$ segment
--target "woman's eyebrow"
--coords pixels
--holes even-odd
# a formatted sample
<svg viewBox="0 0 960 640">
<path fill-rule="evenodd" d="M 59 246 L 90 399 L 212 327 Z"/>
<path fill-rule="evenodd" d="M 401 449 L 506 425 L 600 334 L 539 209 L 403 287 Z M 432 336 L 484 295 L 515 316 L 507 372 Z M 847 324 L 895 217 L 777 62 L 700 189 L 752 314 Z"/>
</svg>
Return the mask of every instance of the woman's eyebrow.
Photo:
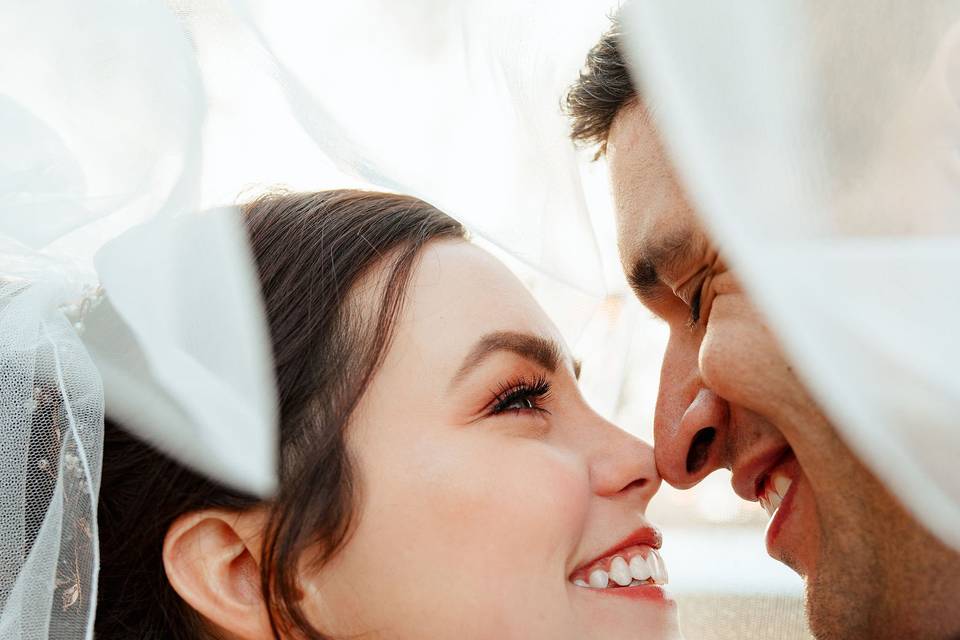
<svg viewBox="0 0 960 640">
<path fill-rule="evenodd" d="M 537 335 L 510 331 L 499 331 L 486 334 L 476 342 L 451 380 L 450 387 L 455 386 L 474 369 L 490 356 L 498 352 L 504 351 L 511 352 L 523 358 L 533 361 L 551 372 L 556 370 L 562 358 L 563 351 L 554 340 Z"/>
</svg>

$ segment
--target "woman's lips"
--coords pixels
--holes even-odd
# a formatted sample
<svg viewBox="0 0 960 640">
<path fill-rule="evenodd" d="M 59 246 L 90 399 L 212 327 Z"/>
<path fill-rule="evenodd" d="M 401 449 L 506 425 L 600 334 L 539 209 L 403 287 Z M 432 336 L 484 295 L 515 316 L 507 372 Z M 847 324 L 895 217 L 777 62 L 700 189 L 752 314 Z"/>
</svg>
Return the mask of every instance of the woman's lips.
<svg viewBox="0 0 960 640">
<path fill-rule="evenodd" d="M 610 556 L 598 559 L 572 573 L 568 580 L 578 587 L 607 590 L 655 584 L 664 585 L 668 580 L 665 564 L 657 551 L 649 546 L 641 545 L 634 545 L 619 550 Z"/>
<path fill-rule="evenodd" d="M 668 595 L 663 586 L 668 580 L 665 566 L 657 550 L 644 546 L 633 546 L 622 550 L 614 556 L 601 559 L 589 566 L 574 573 L 570 581 L 580 593 L 616 596 L 636 601 L 656 602 L 668 606 L 675 606 L 675 601 Z"/>
<path fill-rule="evenodd" d="M 619 552 L 629 547 L 636 546 L 645 546 L 654 549 L 660 549 L 662 542 L 662 538 L 661 533 L 657 529 L 650 526 L 645 526 L 635 530 L 615 544 L 611 546 L 590 561 L 582 563 L 575 571 L 579 570 L 602 559 L 614 556 Z"/>
<path fill-rule="evenodd" d="M 600 595 L 606 595 L 617 596 L 633 600 L 652 602 L 659 602 L 668 605 L 674 605 L 675 602 L 666 591 L 663 586 L 654 584 L 645 584 L 640 586 L 622 587 L 607 589 L 590 591 L 590 593 L 596 593 Z"/>
<path fill-rule="evenodd" d="M 645 526 L 636 530 L 610 547 L 598 557 L 579 566 L 571 573 L 568 580 L 577 592 L 601 596 L 612 595 L 632 600 L 656 603 L 662 607 L 675 608 L 676 604 L 662 586 L 668 582 L 666 567 L 658 551 L 662 542 L 661 533 L 653 527 Z"/>
<path fill-rule="evenodd" d="M 582 564 L 570 574 L 569 581 L 577 587 L 590 590 L 608 592 L 616 592 L 620 595 L 650 599 L 664 599 L 663 590 L 654 586 L 666 584 L 668 580 L 666 567 L 658 551 L 662 540 L 659 531 L 648 526 L 636 530 L 606 550 L 603 554 L 588 562 Z M 622 591 L 632 593 L 618 593 Z"/>
</svg>

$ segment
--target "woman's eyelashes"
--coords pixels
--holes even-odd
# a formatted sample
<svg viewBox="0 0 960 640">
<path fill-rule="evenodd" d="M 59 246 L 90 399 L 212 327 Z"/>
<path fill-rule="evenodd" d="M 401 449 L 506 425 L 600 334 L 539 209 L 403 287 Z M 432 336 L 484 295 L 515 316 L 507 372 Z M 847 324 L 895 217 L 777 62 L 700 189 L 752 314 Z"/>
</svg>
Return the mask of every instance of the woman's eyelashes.
<svg viewBox="0 0 960 640">
<path fill-rule="evenodd" d="M 550 395 L 551 385 L 544 375 L 540 374 L 532 378 L 521 377 L 502 383 L 497 391 L 493 392 L 494 398 L 490 405 L 489 415 L 500 415 L 510 413 L 517 414 L 533 412 L 550 414 L 544 406 Z"/>
</svg>

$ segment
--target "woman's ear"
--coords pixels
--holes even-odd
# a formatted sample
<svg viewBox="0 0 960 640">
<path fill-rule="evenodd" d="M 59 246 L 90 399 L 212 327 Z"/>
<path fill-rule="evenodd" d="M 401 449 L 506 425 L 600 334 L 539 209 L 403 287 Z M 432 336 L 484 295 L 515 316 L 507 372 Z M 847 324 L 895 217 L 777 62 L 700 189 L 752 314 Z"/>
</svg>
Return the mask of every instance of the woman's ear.
<svg viewBox="0 0 960 640">
<path fill-rule="evenodd" d="M 265 514 L 258 510 L 240 513 L 209 509 L 182 515 L 171 525 L 164 540 L 163 561 L 167 577 L 174 589 L 185 602 L 213 624 L 233 637 L 247 639 L 273 637 L 268 612 L 262 595 L 260 577 L 260 534 L 265 524 Z"/>
</svg>

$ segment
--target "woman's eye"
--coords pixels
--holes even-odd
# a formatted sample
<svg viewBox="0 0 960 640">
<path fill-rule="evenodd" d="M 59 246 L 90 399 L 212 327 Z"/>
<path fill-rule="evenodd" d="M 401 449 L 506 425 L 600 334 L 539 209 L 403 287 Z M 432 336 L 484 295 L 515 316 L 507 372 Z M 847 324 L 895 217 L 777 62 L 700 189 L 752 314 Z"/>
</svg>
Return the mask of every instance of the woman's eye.
<svg viewBox="0 0 960 640">
<path fill-rule="evenodd" d="M 494 415 L 510 412 L 516 413 L 534 411 L 548 413 L 543 405 L 550 392 L 550 385 L 544 377 L 539 377 L 532 381 L 519 380 L 510 384 L 501 385 L 500 391 L 496 394 L 490 413 Z"/>
<path fill-rule="evenodd" d="M 536 408 L 536 404 L 529 398 L 520 398 L 510 402 L 507 406 L 503 406 L 501 410 L 512 410 L 531 409 Z"/>
</svg>

